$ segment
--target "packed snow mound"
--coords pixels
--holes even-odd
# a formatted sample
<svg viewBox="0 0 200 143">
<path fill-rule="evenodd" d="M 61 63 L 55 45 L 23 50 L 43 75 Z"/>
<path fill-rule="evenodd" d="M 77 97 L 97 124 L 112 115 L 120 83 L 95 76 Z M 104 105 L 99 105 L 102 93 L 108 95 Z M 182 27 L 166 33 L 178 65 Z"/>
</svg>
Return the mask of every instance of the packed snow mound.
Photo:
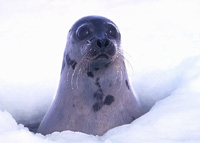
<svg viewBox="0 0 200 143">
<path fill-rule="evenodd" d="M 181 141 L 186 142 L 199 142 L 200 136 L 200 126 L 199 122 L 200 114 L 200 87 L 199 89 L 200 81 L 200 57 L 193 57 L 186 60 L 174 69 L 170 70 L 166 70 L 165 72 L 173 73 L 170 77 L 177 77 L 174 75 L 179 75 L 179 82 L 170 82 L 167 80 L 162 81 L 162 86 L 157 86 L 156 89 L 159 92 L 155 92 L 155 88 L 143 89 L 144 93 L 146 92 L 155 93 L 155 95 L 160 93 L 161 94 L 166 93 L 168 97 L 164 98 L 164 99 L 157 102 L 150 111 L 130 124 L 124 125 L 110 130 L 102 137 L 90 135 L 85 134 L 76 132 L 66 131 L 60 133 L 56 132 L 46 136 L 39 134 L 35 134 L 31 132 L 21 124 L 17 124 L 14 118 L 6 111 L 0 111 L 0 142 L 27 142 L 25 143 L 39 142 L 43 143 L 47 142 L 49 143 L 54 142 L 58 143 L 62 142 L 67 141 L 78 143 L 86 142 L 90 143 L 94 142 L 99 143 L 111 143 L 138 142 L 143 143 L 150 142 L 154 143 L 157 142 L 162 143 L 164 142 L 177 143 Z M 167 88 L 171 86 L 176 87 L 169 92 Z M 163 74 L 158 74 L 161 79 L 166 75 Z M 163 97 L 167 96 L 164 94 Z M 173 78 L 169 80 L 172 81 Z"/>
<path fill-rule="evenodd" d="M 25 142 L 29 143 L 36 142 L 60 142 L 67 141 L 79 143 L 84 142 L 110 143 L 113 142 L 117 143 L 132 142 L 141 142 L 139 143 L 154 142 L 178 142 L 182 141 L 187 142 L 199 142 L 200 134 L 200 126 L 199 122 L 200 114 L 200 87 L 199 89 L 200 81 L 200 58 L 195 58 L 189 59 L 180 65 L 182 69 L 178 67 L 179 71 L 174 73 L 177 74 L 182 73 L 180 77 L 180 83 L 174 82 L 168 83 L 168 81 L 163 80 L 163 85 L 159 88 L 158 86 L 157 90 L 165 90 L 161 92 L 170 94 L 170 96 L 156 103 L 150 111 L 141 117 L 130 124 L 115 128 L 108 131 L 105 135 L 101 137 L 83 134 L 84 133 L 77 133 L 69 131 L 65 131 L 61 133 L 54 133 L 45 137 L 39 134 L 35 134 L 28 131 L 28 129 L 23 127 L 23 125 L 18 125 L 11 115 L 5 111 L 0 111 L 0 122 L 1 126 L 0 131 L 0 141 L 3 142 Z M 176 85 L 176 89 L 175 89 L 170 92 L 167 91 L 169 86 L 173 86 Z M 154 89 L 148 89 L 149 92 L 155 93 Z M 166 83 L 167 87 L 166 88 L 161 87 Z M 185 70 L 187 66 L 192 70 Z M 172 71 L 165 71 L 168 72 Z"/>
</svg>

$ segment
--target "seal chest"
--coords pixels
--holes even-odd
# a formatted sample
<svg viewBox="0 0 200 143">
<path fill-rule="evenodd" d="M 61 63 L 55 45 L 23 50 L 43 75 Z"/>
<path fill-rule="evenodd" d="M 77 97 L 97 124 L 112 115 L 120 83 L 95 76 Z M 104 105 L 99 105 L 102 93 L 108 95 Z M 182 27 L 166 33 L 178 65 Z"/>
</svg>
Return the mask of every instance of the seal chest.
<svg viewBox="0 0 200 143">
<path fill-rule="evenodd" d="M 89 16 L 80 19 L 74 24 L 69 32 L 66 46 L 64 54 L 59 86 L 55 100 L 46 114 L 39 127 L 38 132 L 44 134 L 44 135 L 49 134 L 55 131 L 66 131 L 64 130 L 78 131 L 89 134 L 98 135 L 102 135 L 111 128 L 132 122 L 132 121 L 141 116 L 143 112 L 138 103 L 129 85 L 127 73 L 121 49 L 120 50 L 121 37 L 120 33 L 116 25 L 110 20 L 106 18 L 98 16 Z"/>
</svg>

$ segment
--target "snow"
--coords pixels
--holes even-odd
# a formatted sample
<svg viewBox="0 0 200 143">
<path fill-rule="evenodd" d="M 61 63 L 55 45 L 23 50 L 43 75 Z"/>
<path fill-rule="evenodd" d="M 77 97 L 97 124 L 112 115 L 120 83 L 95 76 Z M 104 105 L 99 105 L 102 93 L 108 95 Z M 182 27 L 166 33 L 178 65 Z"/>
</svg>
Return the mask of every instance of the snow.
<svg viewBox="0 0 200 143">
<path fill-rule="evenodd" d="M 1 68 L 0 73 L 0 143 L 20 142 L 33 143 L 37 142 L 42 143 L 61 143 L 65 142 L 78 143 L 130 143 L 134 142 L 143 143 L 200 143 L 200 137 L 200 56 L 200 1 L 196 0 L 147 0 L 140 1 L 136 0 L 104 0 L 100 1 L 94 0 L 76 0 L 72 1 L 52 0 L 35 1 L 27 0 L 14 1 L 8 0 L 6 1 L 0 0 L 0 64 Z M 101 15 L 109 18 L 117 24 L 122 34 L 122 45 L 126 59 L 130 80 L 140 103 L 147 113 L 130 124 L 121 126 L 110 130 L 104 135 L 100 137 L 77 132 L 65 131 L 60 133 L 56 132 L 46 136 L 30 132 L 26 126 L 35 126 L 40 122 L 53 99 L 58 85 L 63 53 L 66 42 L 67 32 L 76 20 L 87 15 Z"/>
</svg>

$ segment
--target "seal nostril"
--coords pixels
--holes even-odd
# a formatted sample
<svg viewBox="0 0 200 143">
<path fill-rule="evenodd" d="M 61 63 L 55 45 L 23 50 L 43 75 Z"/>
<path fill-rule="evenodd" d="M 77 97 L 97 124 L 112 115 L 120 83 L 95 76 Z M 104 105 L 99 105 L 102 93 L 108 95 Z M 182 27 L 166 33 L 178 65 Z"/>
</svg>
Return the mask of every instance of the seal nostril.
<svg viewBox="0 0 200 143">
<path fill-rule="evenodd" d="M 110 43 L 109 40 L 105 40 L 107 39 L 103 40 L 98 40 L 96 41 L 96 45 L 100 48 L 104 47 L 104 48 L 108 47 L 109 43 Z"/>
<path fill-rule="evenodd" d="M 109 41 L 107 39 L 104 44 L 105 48 L 106 47 L 109 45 Z"/>
<path fill-rule="evenodd" d="M 98 47 L 100 47 L 101 49 L 102 45 L 101 43 L 100 40 L 97 40 L 97 43 L 96 43 Z"/>
</svg>

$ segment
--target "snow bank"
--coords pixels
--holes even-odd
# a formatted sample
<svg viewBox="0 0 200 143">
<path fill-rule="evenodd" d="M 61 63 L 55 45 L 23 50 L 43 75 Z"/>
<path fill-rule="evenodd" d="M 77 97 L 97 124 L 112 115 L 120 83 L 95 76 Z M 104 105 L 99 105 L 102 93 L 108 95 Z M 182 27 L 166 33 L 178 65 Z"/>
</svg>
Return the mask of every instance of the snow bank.
<svg viewBox="0 0 200 143">
<path fill-rule="evenodd" d="M 45 143 L 61 143 L 65 142 L 80 143 L 84 142 L 89 143 L 116 143 L 133 142 L 144 143 L 148 142 L 169 143 L 178 143 L 182 142 L 193 143 L 200 143 L 200 126 L 199 122 L 200 116 L 200 30 L 200 23 L 199 19 L 200 15 L 200 2 L 196 0 L 187 1 L 183 0 L 164 1 L 164 0 L 139 1 L 135 0 L 118 1 L 106 0 L 101 2 L 88 0 L 66 1 L 32 1 L 28 0 L 16 1 L 6 1 L 0 0 L 0 16 L 1 20 L 0 27 L 0 119 L 0 143 L 9 143 L 13 142 L 28 143 L 38 142 Z M 122 45 L 127 61 L 127 65 L 132 85 L 143 107 L 147 113 L 143 116 L 130 124 L 122 126 L 109 130 L 105 135 L 101 137 L 68 131 L 44 136 L 40 134 L 35 134 L 29 131 L 25 126 L 37 126 L 41 120 L 53 99 L 58 83 L 64 49 L 68 30 L 76 20 L 86 15 L 100 15 L 108 17 L 117 24 L 122 34 Z"/>
<path fill-rule="evenodd" d="M 18 125 L 11 115 L 5 111 L 0 111 L 0 142 L 27 142 L 25 143 L 39 142 L 43 143 L 47 142 L 49 143 L 54 142 L 59 143 L 67 141 L 77 143 L 85 142 L 90 143 L 113 143 L 111 142 L 117 143 L 132 142 L 147 143 L 145 142 L 153 143 L 157 142 L 162 143 L 177 143 L 181 142 L 198 143 L 200 140 L 200 126 L 199 122 L 200 114 L 200 87 L 199 89 L 200 81 L 200 57 L 194 57 L 184 61 L 184 62 L 174 69 L 166 71 L 164 72 L 174 73 L 179 75 L 179 82 L 169 82 L 174 78 L 167 80 L 163 80 L 162 86 L 156 87 L 157 93 L 154 88 L 144 89 L 144 93 L 148 91 L 152 93 L 169 94 L 166 98 L 162 100 L 157 102 L 150 111 L 140 118 L 128 125 L 124 125 L 110 130 L 103 136 L 101 137 L 83 134 L 84 133 L 77 133 L 69 131 L 65 131 L 61 133 L 54 133 L 45 137 L 40 134 L 35 134 L 28 131 L 28 129 L 23 127 L 23 125 Z M 167 87 L 171 86 L 176 86 L 176 89 L 169 92 Z M 161 73 L 157 75 L 162 79 L 165 75 Z M 190 70 L 186 69 L 187 66 Z M 165 85 L 165 88 L 161 87 Z"/>
</svg>

